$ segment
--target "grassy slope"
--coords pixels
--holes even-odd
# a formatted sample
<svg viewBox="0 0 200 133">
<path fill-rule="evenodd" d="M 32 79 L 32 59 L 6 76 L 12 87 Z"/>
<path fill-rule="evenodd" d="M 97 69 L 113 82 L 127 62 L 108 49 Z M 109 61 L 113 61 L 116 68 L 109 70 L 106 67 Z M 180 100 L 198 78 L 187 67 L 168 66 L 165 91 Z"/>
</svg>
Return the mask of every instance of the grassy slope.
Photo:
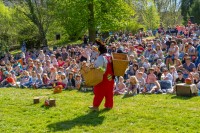
<svg viewBox="0 0 200 133">
<path fill-rule="evenodd" d="M 52 94 L 52 90 L 35 90 L 23 89 L 25 90 L 17 89 L 0 89 L 0 133 L 11 132 L 19 132 L 21 133 L 26 132 L 30 133 L 41 132 L 105 132 L 160 132 L 198 132 L 200 128 L 199 126 L 200 120 L 200 97 L 186 98 L 177 97 L 173 95 L 138 95 L 133 97 L 123 98 L 120 96 L 115 96 L 115 105 L 114 109 L 107 111 L 103 110 L 103 105 L 101 105 L 101 112 L 90 112 L 87 108 L 92 102 L 93 94 L 89 93 L 78 92 L 74 90 L 70 91 L 65 91 L 59 94 Z M 44 100 L 49 97 L 56 99 L 57 106 L 50 108 L 43 107 Z M 42 101 L 38 104 L 33 104 L 33 98 L 36 96 L 40 96 Z"/>
</svg>

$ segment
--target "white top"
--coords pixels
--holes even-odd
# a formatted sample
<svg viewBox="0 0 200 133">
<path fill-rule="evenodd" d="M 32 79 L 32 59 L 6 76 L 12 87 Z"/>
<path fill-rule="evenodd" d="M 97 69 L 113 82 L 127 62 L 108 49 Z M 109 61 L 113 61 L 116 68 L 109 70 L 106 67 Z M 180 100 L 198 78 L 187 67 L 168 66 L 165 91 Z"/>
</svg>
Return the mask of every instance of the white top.
<svg viewBox="0 0 200 133">
<path fill-rule="evenodd" d="M 102 67 L 106 68 L 107 66 L 108 61 L 107 60 L 103 55 L 99 55 L 101 56 L 98 56 L 94 64 L 95 68 Z"/>
<path fill-rule="evenodd" d="M 164 74 L 164 79 L 167 78 L 167 80 L 172 82 L 173 80 L 173 76 L 169 73 L 165 76 Z"/>
</svg>

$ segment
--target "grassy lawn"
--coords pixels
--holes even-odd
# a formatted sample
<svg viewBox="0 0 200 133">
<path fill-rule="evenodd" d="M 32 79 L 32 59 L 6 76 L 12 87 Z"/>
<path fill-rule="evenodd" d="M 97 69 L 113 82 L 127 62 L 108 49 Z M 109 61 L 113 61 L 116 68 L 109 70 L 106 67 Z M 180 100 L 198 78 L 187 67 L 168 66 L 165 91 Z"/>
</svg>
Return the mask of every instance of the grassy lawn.
<svg viewBox="0 0 200 133">
<path fill-rule="evenodd" d="M 90 92 L 85 93 L 74 90 L 70 91 L 68 90 L 58 94 L 52 94 L 52 90 L 47 90 L 13 89 L 15 88 L 8 89 L 2 88 L 0 91 L 0 133 L 7 133 L 13 132 L 18 133 L 32 133 L 55 132 L 98 132 L 102 133 L 109 132 L 107 133 L 113 132 L 117 133 L 128 132 L 133 133 L 148 132 L 152 133 L 156 132 L 160 133 L 185 132 L 200 132 L 200 97 L 187 98 L 174 96 L 175 95 L 139 95 L 132 97 L 123 98 L 122 96 L 115 96 L 115 105 L 113 109 L 109 111 L 104 110 L 102 104 L 99 112 L 90 112 L 87 107 L 92 103 L 93 94 Z M 50 97 L 56 99 L 56 107 L 48 108 L 43 106 L 44 100 Z M 33 98 L 37 96 L 41 98 L 39 104 L 33 104 Z"/>
</svg>

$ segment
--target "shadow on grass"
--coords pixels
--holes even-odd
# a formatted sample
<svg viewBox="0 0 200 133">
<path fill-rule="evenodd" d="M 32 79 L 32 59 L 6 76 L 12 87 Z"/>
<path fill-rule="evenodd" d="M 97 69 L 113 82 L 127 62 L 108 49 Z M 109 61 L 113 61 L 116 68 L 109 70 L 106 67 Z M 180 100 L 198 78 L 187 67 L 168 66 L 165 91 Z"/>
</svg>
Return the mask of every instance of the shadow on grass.
<svg viewBox="0 0 200 133">
<path fill-rule="evenodd" d="M 136 96 L 137 95 L 126 94 L 122 96 L 122 99 L 128 98 Z"/>
<path fill-rule="evenodd" d="M 105 117 L 103 116 L 99 116 L 100 113 L 107 111 L 108 110 L 101 110 L 103 111 L 95 112 L 89 112 L 88 114 L 80 116 L 71 120 L 68 120 L 54 123 L 50 124 L 47 126 L 50 130 L 51 131 L 55 132 L 60 131 L 70 130 L 71 129 L 77 126 L 94 126 L 94 127 L 103 123 Z"/>
<path fill-rule="evenodd" d="M 175 99 L 188 100 L 192 98 L 193 97 L 180 96 L 172 96 L 171 99 Z"/>
</svg>

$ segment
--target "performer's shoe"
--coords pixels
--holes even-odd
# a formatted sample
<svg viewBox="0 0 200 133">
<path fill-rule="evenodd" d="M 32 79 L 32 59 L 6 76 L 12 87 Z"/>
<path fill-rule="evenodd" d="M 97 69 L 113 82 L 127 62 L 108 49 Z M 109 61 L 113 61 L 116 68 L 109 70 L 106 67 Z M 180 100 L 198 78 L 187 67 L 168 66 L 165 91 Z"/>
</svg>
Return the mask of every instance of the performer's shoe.
<svg viewBox="0 0 200 133">
<path fill-rule="evenodd" d="M 99 111 L 99 108 L 97 107 L 89 106 L 88 108 L 93 111 Z"/>
</svg>

